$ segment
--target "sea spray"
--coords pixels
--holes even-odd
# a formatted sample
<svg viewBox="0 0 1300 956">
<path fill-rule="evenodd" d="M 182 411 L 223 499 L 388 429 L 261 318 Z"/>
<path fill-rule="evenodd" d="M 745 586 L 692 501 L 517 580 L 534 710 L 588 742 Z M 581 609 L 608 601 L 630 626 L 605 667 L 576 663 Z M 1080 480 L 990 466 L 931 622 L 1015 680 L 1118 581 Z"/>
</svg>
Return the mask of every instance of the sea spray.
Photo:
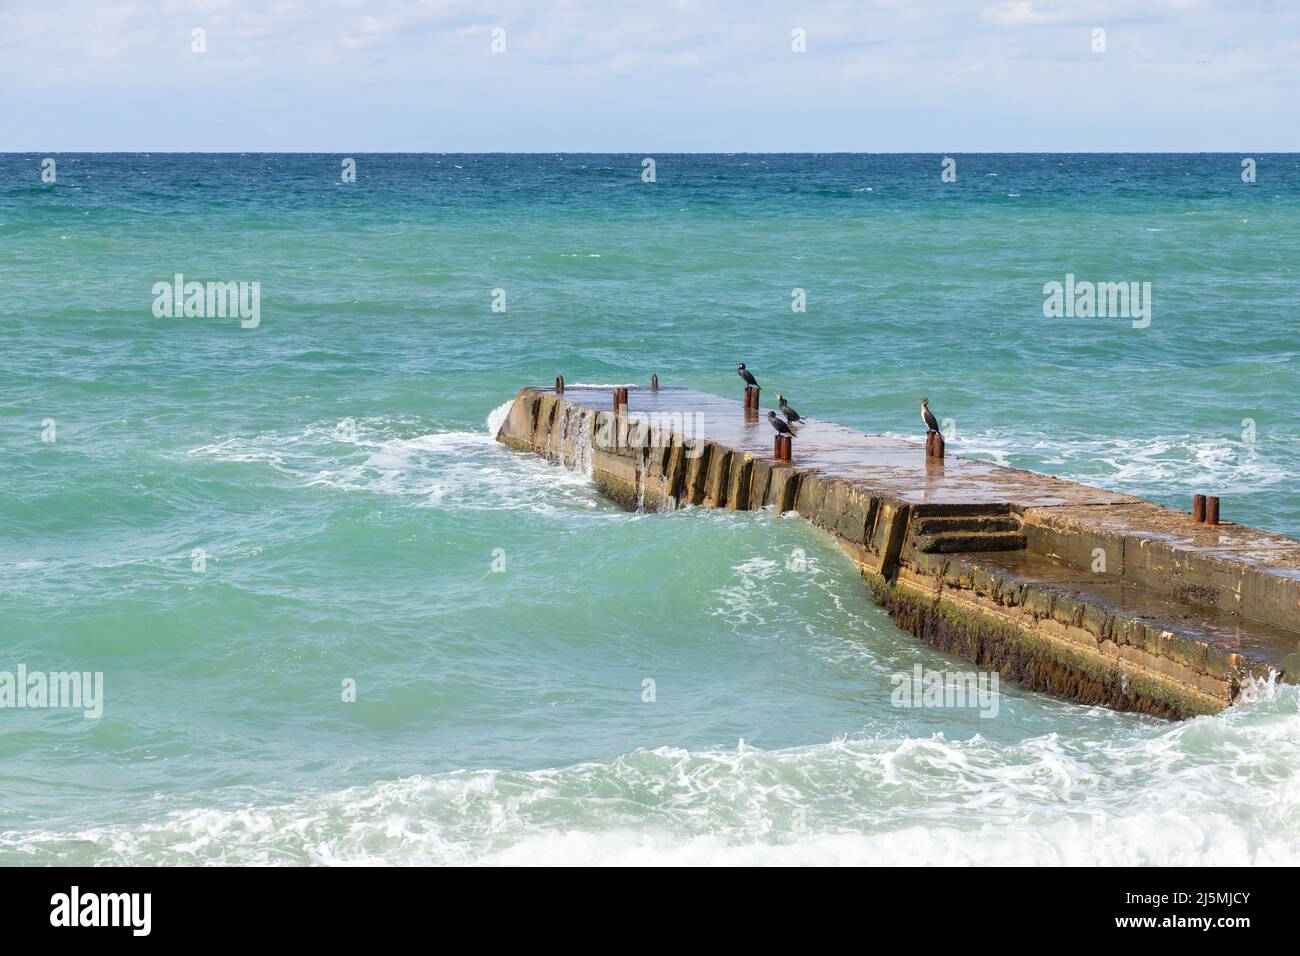
<svg viewBox="0 0 1300 956">
<path fill-rule="evenodd" d="M 593 417 L 589 409 L 584 406 L 580 410 L 581 417 L 580 426 L 575 443 L 577 451 L 577 470 L 589 479 L 593 479 L 593 467 L 592 460 L 594 441 L 594 426 Z"/>
<path fill-rule="evenodd" d="M 638 496 L 636 509 L 638 513 L 644 513 L 647 482 L 648 465 L 650 452 L 648 448 L 641 448 L 637 470 L 637 480 Z"/>
<path fill-rule="evenodd" d="M 490 412 L 486 420 L 486 430 L 494 440 L 507 419 L 513 407 L 514 400 L 510 400 L 499 405 Z"/>
</svg>

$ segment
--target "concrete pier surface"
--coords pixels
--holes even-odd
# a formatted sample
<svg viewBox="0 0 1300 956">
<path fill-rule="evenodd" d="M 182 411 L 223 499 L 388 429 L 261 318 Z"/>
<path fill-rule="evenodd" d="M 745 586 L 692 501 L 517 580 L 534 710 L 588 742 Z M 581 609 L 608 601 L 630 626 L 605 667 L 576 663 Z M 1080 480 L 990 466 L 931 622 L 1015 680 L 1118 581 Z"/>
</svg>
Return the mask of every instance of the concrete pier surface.
<svg viewBox="0 0 1300 956">
<path fill-rule="evenodd" d="M 858 565 L 870 590 L 900 626 L 930 643 L 1029 688 L 1089 703 L 1177 718 L 1217 711 L 1237 701 L 1262 679 L 1293 680 L 1300 672 L 1300 540 L 1231 524 L 1195 524 L 1191 515 L 1127 495 L 951 454 L 940 460 L 928 457 L 925 446 L 816 420 L 800 423 L 789 463 L 778 459 L 765 409 L 685 388 L 571 387 L 521 389 L 496 438 L 502 442 L 590 472 L 596 486 L 626 507 L 664 510 L 687 505 L 797 513 L 831 533 Z"/>
</svg>

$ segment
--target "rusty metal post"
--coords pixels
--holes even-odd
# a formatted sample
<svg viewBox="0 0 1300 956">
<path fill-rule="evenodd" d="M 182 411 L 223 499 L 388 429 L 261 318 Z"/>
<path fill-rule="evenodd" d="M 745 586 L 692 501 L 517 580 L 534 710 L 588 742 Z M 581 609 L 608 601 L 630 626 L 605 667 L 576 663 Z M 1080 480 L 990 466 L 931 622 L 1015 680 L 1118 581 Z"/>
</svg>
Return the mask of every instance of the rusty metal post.
<svg viewBox="0 0 1300 956">
<path fill-rule="evenodd" d="M 563 375 L 557 375 L 555 382 L 555 389 L 557 394 L 563 394 L 564 390 L 564 380 Z"/>
<path fill-rule="evenodd" d="M 1210 525 L 1218 525 L 1220 522 L 1220 500 L 1218 496 L 1207 496 L 1205 506 L 1205 522 Z"/>
<path fill-rule="evenodd" d="M 938 432 L 930 432 L 927 436 L 927 457 L 939 460 L 944 459 L 945 449 L 945 443 L 942 434 Z"/>
<path fill-rule="evenodd" d="M 627 388 L 615 388 L 613 394 L 613 401 L 615 414 L 618 415 L 621 406 L 626 409 L 628 401 L 628 392 Z"/>
<path fill-rule="evenodd" d="M 654 391 L 658 391 L 659 385 L 657 374 L 652 374 L 651 383 L 651 389 Z"/>
<path fill-rule="evenodd" d="M 1202 494 L 1195 494 L 1193 501 L 1192 518 L 1194 523 L 1204 523 L 1206 519 L 1206 496 Z"/>
<path fill-rule="evenodd" d="M 792 436 L 777 433 L 775 437 L 774 456 L 778 461 L 787 462 L 792 459 Z"/>
<path fill-rule="evenodd" d="M 754 403 L 754 390 L 752 386 L 746 386 L 744 390 L 743 407 L 746 410 L 756 407 Z"/>
</svg>

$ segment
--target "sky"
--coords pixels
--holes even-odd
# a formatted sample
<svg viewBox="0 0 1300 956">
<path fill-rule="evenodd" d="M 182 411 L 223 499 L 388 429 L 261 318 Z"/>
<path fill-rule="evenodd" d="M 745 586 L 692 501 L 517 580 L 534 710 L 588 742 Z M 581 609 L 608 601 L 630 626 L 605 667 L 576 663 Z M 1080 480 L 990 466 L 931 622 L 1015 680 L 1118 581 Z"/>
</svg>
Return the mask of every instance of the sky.
<svg viewBox="0 0 1300 956">
<path fill-rule="evenodd" d="M 0 151 L 310 151 L 727 152 L 1300 151 L 1300 2 L 1296 0 L 875 0 L 777 3 L 770 0 L 429 0 L 425 2 L 342 0 L 214 0 L 102 3 L 72 0 L 0 0 Z"/>
</svg>

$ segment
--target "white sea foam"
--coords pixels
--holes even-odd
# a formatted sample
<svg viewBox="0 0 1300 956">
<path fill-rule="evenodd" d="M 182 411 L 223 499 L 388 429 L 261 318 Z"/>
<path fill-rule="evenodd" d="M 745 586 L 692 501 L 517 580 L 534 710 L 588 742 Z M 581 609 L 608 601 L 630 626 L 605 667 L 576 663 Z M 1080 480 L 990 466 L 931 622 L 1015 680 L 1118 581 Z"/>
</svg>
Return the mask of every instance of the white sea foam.
<svg viewBox="0 0 1300 956">
<path fill-rule="evenodd" d="M 666 747 L 557 769 L 529 771 L 477 770 L 385 781 L 280 805 L 182 811 L 140 823 L 66 831 L 0 833 L 0 861 L 49 863 L 598 864 L 871 864 L 1255 865 L 1300 863 L 1300 693 L 1287 685 L 1259 703 L 1177 724 L 1149 723 L 1103 733 L 1092 727 L 1002 744 L 981 736 L 853 739 L 778 752 L 743 746 L 698 752 Z"/>
<path fill-rule="evenodd" d="M 508 401 L 490 412 L 483 431 L 445 431 L 400 438 L 400 432 L 410 430 L 413 423 L 388 419 L 365 419 L 354 422 L 319 422 L 298 430 L 228 438 L 189 450 L 189 455 L 209 457 L 221 461 L 268 466 L 274 472 L 305 487 L 400 497 L 415 507 L 451 507 L 474 510 L 525 508 L 546 514 L 567 507 L 596 508 L 601 505 L 587 474 L 568 470 L 531 456 L 514 454 L 493 439 L 512 406 Z"/>
<path fill-rule="evenodd" d="M 496 407 L 488 416 L 486 420 L 486 428 L 489 436 L 495 438 L 508 416 L 513 406 L 513 400 L 509 400 Z"/>
<path fill-rule="evenodd" d="M 772 590 L 760 586 L 760 582 L 766 581 L 779 573 L 780 565 L 774 560 L 760 556 L 755 556 L 732 568 L 738 577 L 737 583 L 716 589 L 714 593 L 720 602 L 713 612 L 733 625 L 764 624 L 766 620 L 763 612 L 786 606 L 787 594 L 774 594 Z"/>
<path fill-rule="evenodd" d="M 950 453 L 966 457 L 987 459 L 996 463 L 1050 472 L 1066 479 L 1141 494 L 1181 487 L 1195 488 L 1214 487 L 1219 494 L 1240 494 L 1295 481 L 1284 440 L 1271 439 L 1269 449 L 1239 440 L 1211 438 L 1203 435 L 1087 438 L 1036 436 L 1020 431 L 988 430 L 981 432 L 958 432 L 947 448 Z M 892 434 L 906 440 L 916 440 L 916 435 Z"/>
</svg>

